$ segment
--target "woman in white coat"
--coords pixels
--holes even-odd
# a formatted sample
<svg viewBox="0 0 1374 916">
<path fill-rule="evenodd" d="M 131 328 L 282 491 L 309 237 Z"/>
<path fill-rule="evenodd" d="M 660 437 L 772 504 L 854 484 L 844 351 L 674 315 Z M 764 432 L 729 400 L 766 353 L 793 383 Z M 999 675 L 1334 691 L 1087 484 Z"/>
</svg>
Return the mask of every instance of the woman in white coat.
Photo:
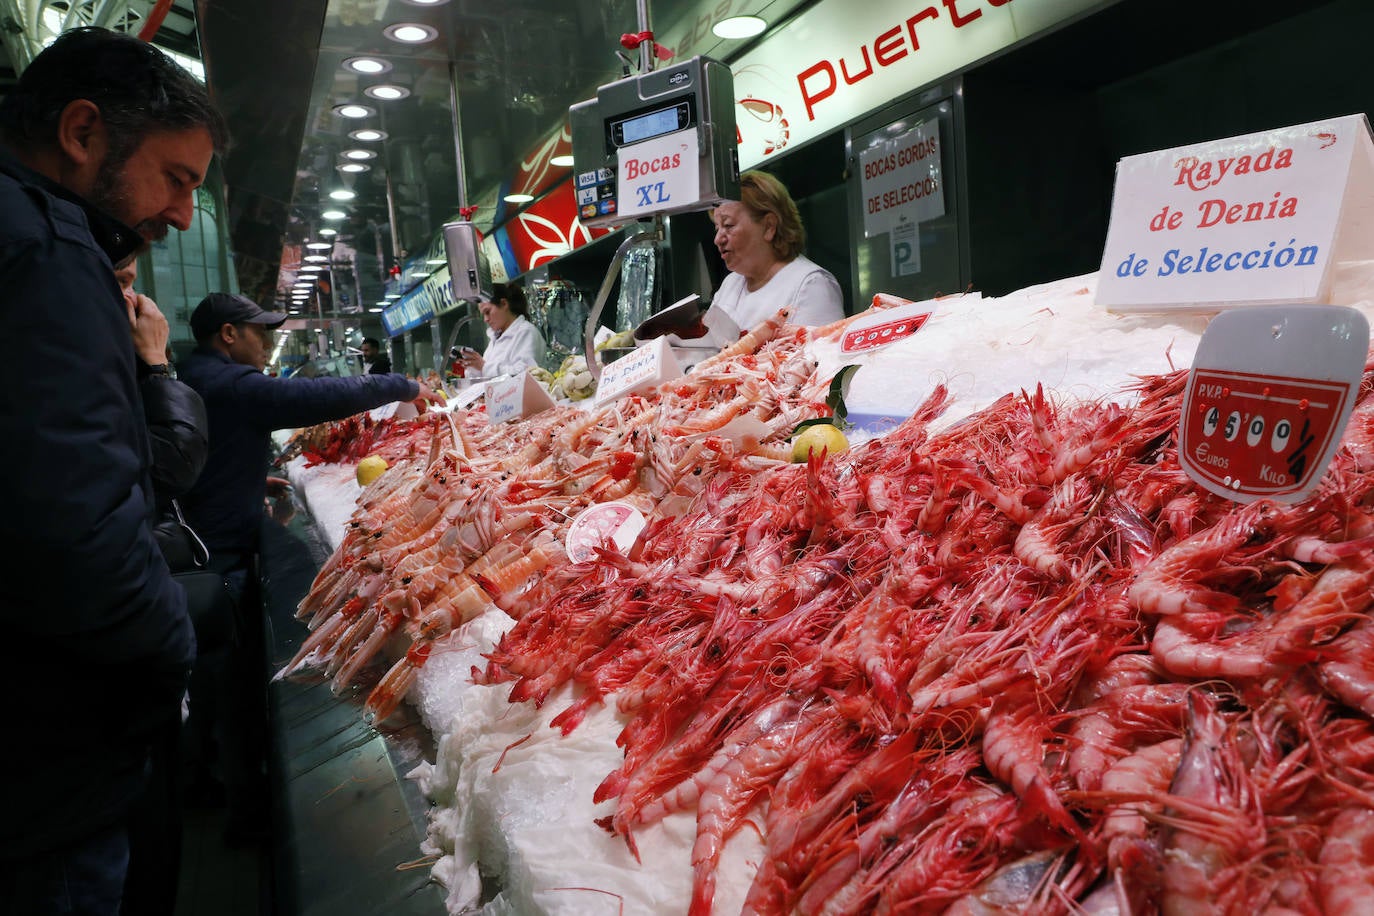
<svg viewBox="0 0 1374 916">
<path fill-rule="evenodd" d="M 540 331 L 526 318 L 528 307 L 523 289 L 516 284 L 496 283 L 493 289 L 492 301 L 484 301 L 479 304 L 479 310 L 488 327 L 488 344 L 481 356 L 471 350 L 464 350 L 462 360 L 468 375 L 492 378 L 502 375 L 517 375 L 537 366 L 546 351 L 546 344 Z"/>
</svg>

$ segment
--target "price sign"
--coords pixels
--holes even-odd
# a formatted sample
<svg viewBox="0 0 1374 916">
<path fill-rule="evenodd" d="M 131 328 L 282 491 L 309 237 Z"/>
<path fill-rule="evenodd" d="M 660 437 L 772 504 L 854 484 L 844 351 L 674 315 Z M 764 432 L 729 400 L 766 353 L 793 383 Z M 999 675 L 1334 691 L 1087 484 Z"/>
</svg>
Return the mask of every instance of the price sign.
<svg viewBox="0 0 1374 916">
<path fill-rule="evenodd" d="M 682 374 L 681 369 L 671 352 L 667 337 L 658 337 L 618 360 L 614 361 L 603 368 L 596 392 L 596 404 L 599 406 L 620 397 L 653 387 Z"/>
<path fill-rule="evenodd" d="M 484 382 L 484 393 L 489 422 L 493 424 L 530 416 L 553 406 L 553 401 L 545 389 L 526 372 L 516 376 L 501 376 Z"/>
<path fill-rule="evenodd" d="M 904 305 L 881 311 L 874 315 L 856 320 L 846 332 L 841 341 L 841 352 L 847 354 L 856 353 L 881 347 L 909 337 L 924 325 L 935 309 L 935 301 L 927 301 Z"/>
<path fill-rule="evenodd" d="M 1316 487 L 1337 447 L 1353 407 L 1369 346 L 1369 325 L 1360 312 L 1340 306 L 1265 307 L 1226 312 L 1215 318 L 1201 339 L 1186 391 L 1180 425 L 1180 463 L 1192 479 L 1210 491 L 1243 503 L 1266 497 L 1283 502 L 1298 502 Z"/>
<path fill-rule="evenodd" d="M 575 564 L 596 559 L 596 548 L 613 549 L 627 555 L 639 535 L 646 525 L 646 520 L 641 512 L 631 504 L 619 501 L 612 501 L 592 506 L 580 513 L 570 524 L 565 540 L 566 553 Z"/>
</svg>

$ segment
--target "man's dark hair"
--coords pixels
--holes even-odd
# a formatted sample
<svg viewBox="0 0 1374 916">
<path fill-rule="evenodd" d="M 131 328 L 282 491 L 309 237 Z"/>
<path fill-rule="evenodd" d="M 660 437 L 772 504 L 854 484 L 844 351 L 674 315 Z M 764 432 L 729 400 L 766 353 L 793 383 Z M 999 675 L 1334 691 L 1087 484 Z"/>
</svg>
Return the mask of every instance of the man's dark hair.
<svg viewBox="0 0 1374 916">
<path fill-rule="evenodd" d="M 370 337 L 364 337 L 361 342 L 363 344 L 369 344 L 380 351 L 380 343 L 376 338 Z"/>
<path fill-rule="evenodd" d="M 108 134 L 107 167 L 123 165 L 150 133 L 203 128 L 209 132 L 216 152 L 224 153 L 229 141 L 226 123 L 197 80 L 155 47 L 133 36 L 99 28 L 82 28 L 64 32 L 24 70 L 17 83 L 0 102 L 0 141 L 15 149 L 49 149 L 57 143 L 57 122 L 68 104 L 83 98 L 98 106 Z"/>
</svg>

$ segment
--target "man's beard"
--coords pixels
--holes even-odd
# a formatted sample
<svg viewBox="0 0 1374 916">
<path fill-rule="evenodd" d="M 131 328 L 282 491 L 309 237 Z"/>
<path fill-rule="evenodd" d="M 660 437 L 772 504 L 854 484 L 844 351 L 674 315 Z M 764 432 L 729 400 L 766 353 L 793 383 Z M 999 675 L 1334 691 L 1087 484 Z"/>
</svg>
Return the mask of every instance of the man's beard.
<svg viewBox="0 0 1374 916">
<path fill-rule="evenodd" d="M 98 209 L 131 227 L 143 240 L 138 251 L 146 251 L 151 242 L 163 239 L 167 234 L 169 226 L 163 220 L 151 219 L 135 223 L 130 213 L 131 205 L 124 191 L 124 167 L 127 161 L 114 161 L 108 155 L 98 172 L 95 184 L 88 196 L 89 202 Z"/>
</svg>

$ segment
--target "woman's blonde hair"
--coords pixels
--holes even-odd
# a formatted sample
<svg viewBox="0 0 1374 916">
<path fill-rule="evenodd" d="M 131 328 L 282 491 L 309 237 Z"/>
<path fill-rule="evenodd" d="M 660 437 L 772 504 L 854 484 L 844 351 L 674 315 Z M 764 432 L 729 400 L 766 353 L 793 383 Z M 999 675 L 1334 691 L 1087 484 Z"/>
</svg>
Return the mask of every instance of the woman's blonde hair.
<svg viewBox="0 0 1374 916">
<path fill-rule="evenodd" d="M 783 183 L 772 175 L 761 171 L 747 171 L 740 175 L 741 203 L 761 222 L 767 214 L 773 214 L 777 219 L 777 227 L 771 243 L 775 252 L 781 260 L 790 262 L 802 253 L 805 245 L 805 233 L 797 207 Z"/>
</svg>

